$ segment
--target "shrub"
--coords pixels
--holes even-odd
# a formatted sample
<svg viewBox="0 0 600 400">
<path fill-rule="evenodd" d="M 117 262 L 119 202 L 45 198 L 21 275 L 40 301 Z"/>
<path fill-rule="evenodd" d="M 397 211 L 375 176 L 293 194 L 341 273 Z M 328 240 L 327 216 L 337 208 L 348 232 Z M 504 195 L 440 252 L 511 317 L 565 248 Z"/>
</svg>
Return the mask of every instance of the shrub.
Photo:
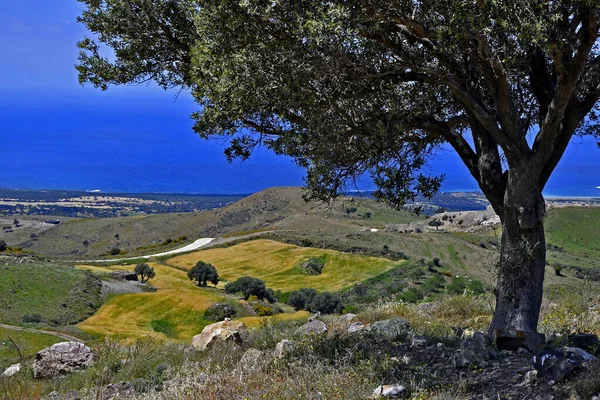
<svg viewBox="0 0 600 400">
<path fill-rule="evenodd" d="M 315 295 L 309 306 L 309 311 L 314 312 L 320 312 L 324 314 L 330 314 L 339 313 L 343 310 L 343 306 L 341 297 L 337 294 L 333 294 L 328 292 L 324 292 L 319 294 Z"/>
<path fill-rule="evenodd" d="M 446 288 L 447 292 L 453 294 L 460 294 L 464 293 L 464 292 L 467 287 L 467 282 L 466 278 L 462 277 L 454 277 Z"/>
<path fill-rule="evenodd" d="M 119 255 L 121 252 L 122 251 L 118 248 L 114 248 L 110 250 L 109 249 L 108 255 Z"/>
<path fill-rule="evenodd" d="M 553 265 L 553 268 L 556 276 L 562 276 L 562 270 L 563 266 L 560 264 L 558 263 Z"/>
<path fill-rule="evenodd" d="M 432 259 L 434 265 L 439 267 L 441 266 L 440 263 L 441 260 L 437 257 L 434 257 L 433 260 Z"/>
<path fill-rule="evenodd" d="M 205 319 L 213 321 L 222 321 L 226 318 L 235 318 L 238 314 L 236 308 L 229 304 L 225 303 L 217 303 L 212 305 L 205 311 L 204 316 Z"/>
<path fill-rule="evenodd" d="M 255 296 L 260 300 L 266 299 L 270 302 L 276 302 L 275 295 L 272 289 L 267 289 L 264 282 L 260 279 L 248 276 L 244 276 L 233 282 L 230 282 L 225 285 L 225 292 L 232 294 L 241 293 L 244 299 L 247 300 L 251 296 Z"/>
<path fill-rule="evenodd" d="M 310 275 L 317 275 L 321 274 L 324 266 L 324 262 L 316 258 L 312 258 L 307 261 L 303 263 L 301 267 L 303 272 Z"/>
<path fill-rule="evenodd" d="M 410 271 L 407 276 L 413 281 L 418 281 L 425 276 L 425 272 L 424 270 L 420 268 L 417 268 Z"/>
<path fill-rule="evenodd" d="M 207 282 L 211 282 L 212 284 L 217 285 L 219 281 L 219 276 L 216 269 L 213 265 L 202 261 L 198 261 L 198 263 L 188 271 L 187 275 L 190 280 L 196 280 L 198 286 L 205 287 L 207 284 Z"/>
<path fill-rule="evenodd" d="M 0 241 L 0 252 L 2 252 L 6 251 L 8 247 L 5 241 L 1 240 Z"/>
<path fill-rule="evenodd" d="M 419 288 L 415 287 L 411 287 L 397 297 L 397 300 L 409 303 L 415 303 L 420 300 L 423 299 L 424 295 L 422 291 Z"/>
<path fill-rule="evenodd" d="M 468 283 L 467 288 L 467 289 L 471 294 L 478 295 L 485 293 L 486 289 L 485 290 L 485 285 L 481 281 L 474 279 Z"/>
<path fill-rule="evenodd" d="M 313 242 L 309 239 L 302 239 L 300 243 L 301 247 L 309 247 L 313 246 Z"/>
<path fill-rule="evenodd" d="M 436 290 L 437 289 L 443 288 L 443 287 L 445 283 L 445 280 L 442 275 L 436 274 L 425 280 L 425 281 L 422 286 L 422 291 L 425 292 L 431 292 Z"/>
<path fill-rule="evenodd" d="M 25 323 L 39 323 L 43 321 L 43 319 L 41 315 L 39 314 L 25 314 L 24 316 L 23 314 L 22 321 Z"/>
<path fill-rule="evenodd" d="M 293 307 L 297 310 L 306 310 L 309 306 L 314 298 L 317 294 L 317 290 L 310 288 L 304 288 L 297 290 L 290 293 L 287 303 Z"/>
</svg>

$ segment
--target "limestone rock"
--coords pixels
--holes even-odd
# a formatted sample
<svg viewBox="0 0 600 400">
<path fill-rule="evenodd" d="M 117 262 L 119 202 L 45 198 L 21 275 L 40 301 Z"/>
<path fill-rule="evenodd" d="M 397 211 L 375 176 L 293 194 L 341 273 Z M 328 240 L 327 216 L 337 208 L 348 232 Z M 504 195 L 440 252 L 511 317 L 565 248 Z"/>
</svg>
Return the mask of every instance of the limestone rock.
<svg viewBox="0 0 600 400">
<path fill-rule="evenodd" d="M 91 349 L 87 346 L 81 343 L 75 342 L 61 342 L 44 349 L 37 353 L 33 366 L 34 378 L 48 378 L 86 368 L 93 364 L 93 354 Z"/>
<path fill-rule="evenodd" d="M 282 340 L 276 344 L 275 349 L 273 355 L 276 359 L 281 359 L 285 357 L 289 354 L 297 347 L 298 343 L 295 341 L 290 340 L 286 339 Z"/>
<path fill-rule="evenodd" d="M 354 322 L 350 323 L 347 329 L 347 333 L 351 334 L 359 331 L 363 329 L 364 328 L 364 324 L 361 322 Z"/>
<path fill-rule="evenodd" d="M 193 337 L 192 342 L 192 346 L 197 350 L 202 351 L 212 346 L 218 342 L 228 342 L 243 343 L 243 337 L 247 331 L 247 327 L 240 321 L 222 321 L 217 323 L 206 326 L 200 334 Z"/>
<path fill-rule="evenodd" d="M 493 335 L 493 341 L 499 351 L 504 350 L 516 351 L 520 348 L 526 349 L 532 352 L 538 351 L 545 343 L 545 335 L 532 331 L 505 329 L 495 329 Z"/>
<path fill-rule="evenodd" d="M 384 338 L 391 341 L 402 340 L 406 339 L 410 330 L 410 326 L 407 320 L 400 318 L 394 318 L 386 320 L 379 321 L 365 328 L 369 331 L 380 335 Z"/>
<path fill-rule="evenodd" d="M 4 377 L 9 377 L 13 376 L 19 372 L 20 372 L 21 368 L 21 364 L 19 363 L 12 365 L 5 370 L 4 371 L 1 376 Z"/>
<path fill-rule="evenodd" d="M 375 389 L 371 398 L 374 399 L 384 398 L 395 399 L 404 397 L 408 395 L 408 390 L 404 386 L 397 384 L 392 385 L 381 385 Z"/>
<path fill-rule="evenodd" d="M 460 368 L 467 364 L 476 365 L 481 365 L 495 356 L 494 352 L 489 348 L 487 339 L 485 335 L 479 332 L 475 332 L 473 337 L 465 340 L 461 343 L 461 348 L 458 354 L 455 355 L 454 362 L 455 367 Z"/>
<path fill-rule="evenodd" d="M 327 332 L 327 328 L 325 324 L 321 321 L 317 320 L 313 320 L 303 325 L 296 330 L 296 333 L 302 335 L 319 335 Z"/>
<path fill-rule="evenodd" d="M 579 348 L 571 347 L 566 347 L 561 349 L 545 350 L 538 353 L 533 357 L 533 363 L 534 367 L 538 372 L 538 376 L 548 382 L 558 382 L 568 376 L 572 371 L 578 367 L 587 365 L 588 362 L 598 360 L 594 356 Z"/>
</svg>

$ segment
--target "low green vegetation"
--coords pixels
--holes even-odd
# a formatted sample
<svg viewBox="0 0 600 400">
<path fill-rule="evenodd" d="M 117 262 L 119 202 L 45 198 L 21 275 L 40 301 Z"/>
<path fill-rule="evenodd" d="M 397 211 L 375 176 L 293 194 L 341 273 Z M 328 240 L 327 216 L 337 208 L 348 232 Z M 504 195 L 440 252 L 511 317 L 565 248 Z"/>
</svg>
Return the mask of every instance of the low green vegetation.
<svg viewBox="0 0 600 400">
<path fill-rule="evenodd" d="M 26 359 L 31 359 L 39 351 L 46 347 L 64 340 L 52 335 L 47 334 L 26 332 L 0 328 L 0 371 L 15 363 L 21 362 L 21 358 Z M 0 393 L 0 398 L 2 398 L 2 393 Z"/>
<path fill-rule="evenodd" d="M 7 258 L 0 266 L 0 322 L 13 325 L 38 324 L 53 326 L 58 326 L 75 324 L 92 315 L 101 306 L 101 281 L 92 274 L 68 266 L 50 263 L 32 258 Z"/>
</svg>

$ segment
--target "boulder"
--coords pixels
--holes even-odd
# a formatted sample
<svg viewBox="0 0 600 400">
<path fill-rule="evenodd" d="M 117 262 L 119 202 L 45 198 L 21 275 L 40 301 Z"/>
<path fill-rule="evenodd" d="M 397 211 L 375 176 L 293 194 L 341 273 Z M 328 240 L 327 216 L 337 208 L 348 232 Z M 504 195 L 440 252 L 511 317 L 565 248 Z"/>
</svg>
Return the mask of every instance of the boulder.
<svg viewBox="0 0 600 400">
<path fill-rule="evenodd" d="M 580 348 L 590 353 L 598 355 L 600 354 L 600 341 L 597 335 L 591 334 L 576 334 L 568 336 L 569 346 L 574 347 Z"/>
<path fill-rule="evenodd" d="M 588 362 L 598 360 L 594 356 L 579 348 L 573 347 L 567 347 L 560 349 L 545 350 L 536 354 L 533 358 L 533 366 L 538 373 L 538 377 L 549 383 L 555 383 L 567 377 L 571 372 L 577 368 L 586 366 Z"/>
<path fill-rule="evenodd" d="M 397 384 L 392 385 L 381 385 L 375 389 L 371 398 L 373 399 L 384 398 L 395 399 L 404 397 L 408 395 L 408 390 L 404 386 Z"/>
<path fill-rule="evenodd" d="M 325 324 L 321 321 L 317 320 L 313 320 L 299 327 L 296 331 L 297 334 L 302 335 L 319 335 L 327 332 L 327 328 Z"/>
<path fill-rule="evenodd" d="M 505 329 L 495 329 L 493 335 L 493 341 L 496 347 L 499 351 L 503 350 L 516 351 L 520 348 L 524 348 L 532 352 L 536 352 L 544 345 L 546 340 L 545 335 L 532 331 Z"/>
<path fill-rule="evenodd" d="M 250 372 L 261 369 L 265 364 L 269 361 L 264 352 L 254 348 L 250 348 L 245 352 L 240 360 L 236 369 L 246 372 Z"/>
<path fill-rule="evenodd" d="M 348 313 L 339 317 L 339 321 L 345 323 L 350 323 L 356 316 L 357 315 L 352 313 Z"/>
<path fill-rule="evenodd" d="M 373 333 L 377 334 L 390 341 L 405 340 L 409 334 L 410 328 L 408 321 L 402 318 L 395 318 L 387 320 L 379 321 L 367 327 L 366 330 Z"/>
<path fill-rule="evenodd" d="M 93 364 L 93 354 L 91 349 L 82 343 L 76 342 L 60 342 L 42 350 L 36 354 L 36 358 L 33 365 L 34 378 L 49 378 L 87 368 Z"/>
<path fill-rule="evenodd" d="M 212 346 L 218 342 L 224 343 L 225 342 L 234 342 L 240 344 L 243 342 L 243 337 L 247 332 L 247 327 L 240 321 L 222 321 L 217 323 L 206 326 L 200 334 L 194 336 L 192 340 L 192 346 L 197 350 L 202 351 Z"/>
<path fill-rule="evenodd" d="M 464 340 L 461 344 L 461 348 L 454 358 L 454 366 L 458 368 L 462 367 L 467 364 L 476 365 L 481 365 L 485 362 L 495 357 L 495 353 L 489 348 L 487 337 L 483 334 L 477 331 L 471 338 Z"/>
<path fill-rule="evenodd" d="M 364 324 L 361 322 L 354 322 L 350 323 L 347 329 L 347 333 L 351 334 L 359 331 L 363 329 L 364 328 Z"/>
<path fill-rule="evenodd" d="M 275 349 L 273 353 L 273 356 L 277 359 L 281 359 L 285 357 L 293 351 L 297 347 L 298 343 L 295 341 L 290 340 L 286 339 L 282 339 L 281 341 L 276 344 Z"/>
<path fill-rule="evenodd" d="M 5 370 L 4 371 L 0 376 L 5 377 L 9 377 L 13 376 L 19 372 L 20 372 L 21 368 L 21 364 L 19 363 L 12 365 Z"/>
</svg>

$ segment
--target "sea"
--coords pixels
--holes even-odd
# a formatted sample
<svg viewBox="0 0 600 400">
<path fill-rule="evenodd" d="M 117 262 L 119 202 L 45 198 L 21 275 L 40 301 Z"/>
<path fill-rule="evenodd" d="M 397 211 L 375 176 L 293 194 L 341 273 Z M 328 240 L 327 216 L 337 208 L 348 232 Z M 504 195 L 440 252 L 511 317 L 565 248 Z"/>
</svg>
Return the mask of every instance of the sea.
<svg viewBox="0 0 600 400">
<path fill-rule="evenodd" d="M 248 161 L 227 163 L 223 151 L 228 142 L 224 139 L 203 140 L 192 131 L 193 122 L 189 115 L 198 109 L 188 93 L 158 93 L 154 91 L 149 95 L 131 95 L 124 91 L 105 92 L 71 89 L 67 91 L 49 90 L 33 96 L 15 91 L 2 94 L 0 101 L 0 187 L 18 189 L 57 189 L 131 193 L 147 193 L 248 194 L 273 186 L 302 185 L 305 173 L 288 157 L 276 156 L 266 149 L 259 147 Z M 600 197 L 600 150 L 592 138 L 576 138 L 572 143 L 545 189 L 544 194 L 550 197 Z M 425 172 L 434 175 L 446 174 L 441 191 L 478 191 L 478 186 L 453 151 L 441 149 L 432 159 Z M 348 189 L 373 190 L 373 184 L 365 177 L 359 181 L 359 186 Z"/>
</svg>

